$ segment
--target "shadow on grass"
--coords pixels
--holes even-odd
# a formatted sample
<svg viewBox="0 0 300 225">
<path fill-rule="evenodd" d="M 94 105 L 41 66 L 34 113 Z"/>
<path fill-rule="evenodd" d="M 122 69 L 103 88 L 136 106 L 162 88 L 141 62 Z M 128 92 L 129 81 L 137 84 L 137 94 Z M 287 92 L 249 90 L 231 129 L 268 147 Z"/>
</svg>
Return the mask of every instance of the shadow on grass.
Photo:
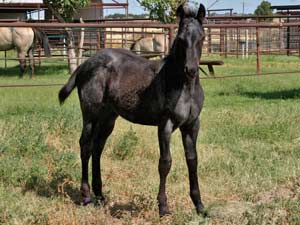
<svg viewBox="0 0 300 225">
<path fill-rule="evenodd" d="M 19 77 L 20 73 L 20 71 L 19 66 L 12 66 L 14 67 L 9 67 L 5 69 L 6 68 L 0 68 L 0 74 L 1 74 L 0 76 L 3 77 Z"/>
<path fill-rule="evenodd" d="M 112 217 L 120 219 L 127 215 L 133 216 L 137 216 L 138 214 L 141 210 L 135 203 L 131 202 L 127 203 L 125 203 L 123 204 L 117 203 L 110 207 L 109 208 L 110 214 Z"/>
<path fill-rule="evenodd" d="M 143 211 L 148 211 L 157 210 L 157 204 L 155 199 L 154 199 L 150 196 L 146 196 L 142 194 L 137 194 L 132 197 L 132 201 L 131 201 L 127 203 L 115 203 L 113 206 L 109 207 L 110 214 L 112 217 L 120 219 L 127 216 L 131 216 L 133 217 L 137 216 Z"/>
<path fill-rule="evenodd" d="M 62 173 L 58 171 L 52 174 L 52 178 L 49 182 L 43 176 L 32 175 L 26 182 L 22 192 L 24 194 L 27 192 L 35 192 L 39 196 L 47 198 L 60 197 L 68 198 L 76 205 L 82 205 L 82 201 L 81 192 L 78 187 L 75 186 L 74 182 L 72 182 L 70 177 L 66 174 Z M 146 210 L 152 210 L 154 202 L 152 198 L 141 195 L 135 195 L 132 201 L 125 203 L 115 203 L 110 206 L 107 203 L 109 213 L 112 217 L 120 219 L 125 217 L 129 215 L 132 216 L 138 216 L 141 211 Z M 94 201 L 94 206 L 99 206 L 98 202 Z"/>
<path fill-rule="evenodd" d="M 241 92 L 239 93 L 242 97 L 243 96 L 251 98 L 259 98 L 268 100 L 281 99 L 299 99 L 300 97 L 300 89 L 292 89 L 290 90 L 275 91 L 269 92 L 256 92 L 258 91 L 250 92 Z"/>
<path fill-rule="evenodd" d="M 67 70 L 67 65 L 58 65 L 55 64 L 51 65 L 47 65 L 35 66 L 35 76 L 48 76 L 61 74 L 66 72 Z M 14 66 L 10 67 L 5 68 L 7 69 L 0 67 L 0 77 L 15 77 L 19 78 L 20 72 L 19 66 Z M 30 69 L 28 65 L 26 68 L 26 70 L 24 76 L 25 77 L 30 75 Z"/>
<path fill-rule="evenodd" d="M 69 198 L 77 205 L 80 205 L 81 201 L 81 197 L 80 192 L 75 186 L 73 182 L 69 181 L 72 179 L 67 175 L 59 172 L 55 172 L 57 173 L 52 174 L 52 178 L 50 181 L 46 181 L 43 177 L 34 175 L 29 178 L 26 182 L 25 186 L 21 192 L 25 193 L 29 191 L 33 191 L 37 193 L 36 194 L 42 197 L 49 198 L 54 197 L 52 196 L 57 196 Z"/>
</svg>

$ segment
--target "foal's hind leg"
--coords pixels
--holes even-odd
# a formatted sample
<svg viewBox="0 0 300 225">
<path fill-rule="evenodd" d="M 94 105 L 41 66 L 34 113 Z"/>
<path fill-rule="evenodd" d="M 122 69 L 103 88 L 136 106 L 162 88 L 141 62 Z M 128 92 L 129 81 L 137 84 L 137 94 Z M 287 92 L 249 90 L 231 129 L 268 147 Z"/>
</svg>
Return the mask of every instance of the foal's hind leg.
<svg viewBox="0 0 300 225">
<path fill-rule="evenodd" d="M 82 134 L 80 140 L 81 151 L 82 171 L 82 179 L 81 188 L 83 199 L 83 203 L 87 204 L 91 202 L 90 192 L 90 188 L 88 180 L 88 165 L 90 156 L 92 155 L 92 171 L 93 179 L 92 184 L 93 190 L 95 194 L 100 200 L 104 201 L 104 197 L 102 193 L 102 186 L 100 170 L 100 157 L 105 144 L 106 140 L 111 133 L 113 129 L 115 120 L 117 116 L 112 114 L 108 117 L 101 118 L 101 112 L 98 116 L 102 119 L 92 121 L 88 119 L 84 119 L 83 125 L 83 129 Z"/>
<path fill-rule="evenodd" d="M 92 150 L 92 188 L 95 195 L 101 202 L 105 204 L 105 197 L 103 196 L 102 189 L 101 169 L 100 162 L 101 155 L 107 139 L 112 132 L 114 127 L 116 118 L 117 116 L 113 114 L 108 117 L 109 118 L 106 117 L 105 121 L 103 120 L 99 121 L 97 125 L 97 128 L 95 132 L 96 137 L 95 144 Z"/>
<path fill-rule="evenodd" d="M 200 125 L 200 123 L 198 119 L 193 123 L 185 126 L 180 127 L 180 128 L 182 135 L 182 139 L 184 147 L 186 160 L 188 168 L 189 175 L 190 189 L 190 196 L 196 208 L 197 213 L 200 214 L 204 214 L 204 207 L 202 203 L 200 193 L 198 181 L 197 170 L 198 163 L 197 158 L 196 143 Z"/>
<path fill-rule="evenodd" d="M 81 189 L 83 200 L 83 204 L 87 204 L 91 201 L 90 194 L 90 188 L 88 180 L 88 165 L 90 157 L 92 152 L 93 138 L 93 126 L 94 126 L 92 122 L 84 119 L 83 122 L 83 128 L 80 140 L 81 156 L 82 170 L 82 174 Z"/>
</svg>

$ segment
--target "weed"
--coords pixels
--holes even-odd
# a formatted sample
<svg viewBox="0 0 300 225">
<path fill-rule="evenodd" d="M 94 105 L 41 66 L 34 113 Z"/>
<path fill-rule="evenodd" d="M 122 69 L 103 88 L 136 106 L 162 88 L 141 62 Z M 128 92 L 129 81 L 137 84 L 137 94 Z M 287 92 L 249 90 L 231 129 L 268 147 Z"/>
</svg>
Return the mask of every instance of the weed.
<svg viewBox="0 0 300 225">
<path fill-rule="evenodd" d="M 116 144 L 113 148 L 111 156 L 112 156 L 112 158 L 120 160 L 128 159 L 132 157 L 134 152 L 135 151 L 139 141 L 139 139 L 135 131 L 133 131 L 132 127 L 122 135 L 118 140 Z"/>
</svg>

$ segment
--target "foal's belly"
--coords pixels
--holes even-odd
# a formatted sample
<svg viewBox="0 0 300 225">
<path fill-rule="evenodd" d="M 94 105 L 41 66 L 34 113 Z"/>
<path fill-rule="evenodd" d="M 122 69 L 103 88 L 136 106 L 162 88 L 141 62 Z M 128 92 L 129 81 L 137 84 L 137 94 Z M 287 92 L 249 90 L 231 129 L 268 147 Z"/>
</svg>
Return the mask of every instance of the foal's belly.
<svg viewBox="0 0 300 225">
<path fill-rule="evenodd" d="M 164 114 L 163 107 L 158 102 L 156 103 L 150 100 L 139 104 L 125 105 L 121 103 L 114 106 L 115 110 L 120 116 L 129 121 L 137 124 L 148 125 L 150 125 L 155 126 L 159 124 Z"/>
<path fill-rule="evenodd" d="M 173 98 L 166 98 L 163 93 L 159 94 L 155 91 L 151 91 L 148 95 L 144 91 L 143 94 L 139 94 L 130 92 L 123 95 L 119 95 L 118 98 L 111 99 L 110 102 L 115 110 L 115 112 L 125 119 L 134 123 L 145 125 L 151 125 L 156 126 L 160 124 L 165 120 L 170 119 L 176 127 L 178 127 L 186 123 L 194 121 L 199 115 L 201 110 L 201 106 L 195 102 L 196 100 L 185 92 L 183 91 L 181 92 Z"/>
<path fill-rule="evenodd" d="M 135 123 L 145 125 L 149 125 L 156 126 L 160 124 L 165 120 L 170 119 L 176 127 L 178 127 L 185 123 L 195 120 L 199 116 L 200 110 L 195 104 L 192 104 L 192 101 L 184 102 L 180 97 L 175 104 L 170 104 L 167 102 L 162 102 L 156 101 L 152 98 L 147 101 L 143 101 L 141 104 L 123 105 L 119 101 L 119 103 L 115 105 L 115 110 L 120 116 L 129 121 Z"/>
<path fill-rule="evenodd" d="M 138 124 L 144 125 L 157 126 L 159 125 L 166 120 L 170 119 L 174 125 L 175 127 L 179 127 L 184 124 L 187 123 L 191 122 L 196 119 L 199 115 L 200 109 L 199 110 L 194 108 L 191 104 L 184 104 L 183 106 L 177 107 L 173 109 L 165 109 L 156 111 L 147 107 L 147 109 L 138 109 L 134 111 L 127 111 L 120 109 L 116 110 L 117 113 L 123 118 L 131 122 Z"/>
<path fill-rule="evenodd" d="M 133 123 L 138 124 L 144 125 L 155 126 L 159 125 L 159 117 L 153 116 L 154 115 L 149 115 L 133 114 L 119 113 L 121 117 Z"/>
</svg>

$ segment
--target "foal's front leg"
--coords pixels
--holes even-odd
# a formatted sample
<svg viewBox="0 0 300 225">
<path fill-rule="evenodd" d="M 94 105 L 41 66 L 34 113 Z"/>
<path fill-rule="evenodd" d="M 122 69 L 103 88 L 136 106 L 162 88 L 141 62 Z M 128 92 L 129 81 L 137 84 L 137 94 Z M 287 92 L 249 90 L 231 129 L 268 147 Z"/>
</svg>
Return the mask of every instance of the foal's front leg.
<svg viewBox="0 0 300 225">
<path fill-rule="evenodd" d="M 169 212 L 167 204 L 167 199 L 165 187 L 166 183 L 166 179 L 171 167 L 172 161 L 170 151 L 170 147 L 169 145 L 171 134 L 173 130 L 173 125 L 170 119 L 168 121 L 164 123 L 160 126 L 158 128 L 158 134 L 160 150 L 160 156 L 158 170 L 159 168 L 160 181 L 159 192 L 157 197 L 159 209 L 159 216 L 163 216 L 170 213 Z"/>
<path fill-rule="evenodd" d="M 204 214 L 204 207 L 202 203 L 200 193 L 198 181 L 197 171 L 197 167 L 198 163 L 197 158 L 196 143 L 200 125 L 199 119 L 198 119 L 191 124 L 184 126 L 180 127 L 181 132 L 182 136 L 183 146 L 184 144 L 185 155 L 189 173 L 190 191 L 190 196 L 196 208 L 197 213 L 200 214 Z"/>
</svg>

